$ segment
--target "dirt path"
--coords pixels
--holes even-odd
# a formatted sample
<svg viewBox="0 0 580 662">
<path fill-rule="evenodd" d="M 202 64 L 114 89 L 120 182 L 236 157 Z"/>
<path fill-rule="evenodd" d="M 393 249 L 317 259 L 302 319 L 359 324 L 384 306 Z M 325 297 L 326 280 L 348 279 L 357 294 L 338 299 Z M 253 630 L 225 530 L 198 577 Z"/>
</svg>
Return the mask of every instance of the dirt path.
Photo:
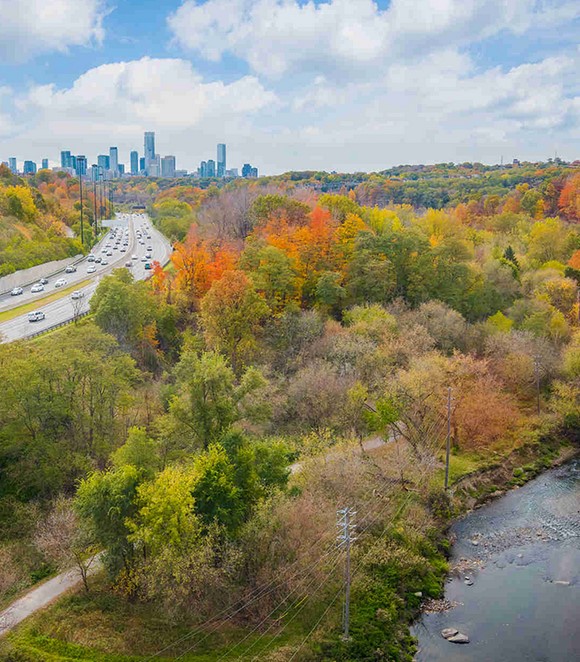
<svg viewBox="0 0 580 662">
<path fill-rule="evenodd" d="M 381 447 L 386 443 L 382 437 L 377 436 L 377 437 L 370 438 L 364 441 L 362 445 L 365 451 L 369 451 L 374 450 Z M 290 471 L 292 474 L 301 470 L 302 464 L 301 462 L 296 462 L 290 466 Z M 359 453 L 361 448 L 358 448 Z M 392 439 L 389 440 L 392 441 Z"/>
</svg>

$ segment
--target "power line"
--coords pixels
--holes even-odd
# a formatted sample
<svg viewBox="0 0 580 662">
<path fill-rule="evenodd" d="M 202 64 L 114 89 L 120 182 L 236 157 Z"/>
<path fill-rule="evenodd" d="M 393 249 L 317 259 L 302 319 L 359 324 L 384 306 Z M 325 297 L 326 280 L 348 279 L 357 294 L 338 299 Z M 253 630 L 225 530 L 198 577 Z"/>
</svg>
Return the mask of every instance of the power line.
<svg viewBox="0 0 580 662">
<path fill-rule="evenodd" d="M 251 604 L 262 597 L 264 597 L 274 591 L 276 587 L 271 586 L 276 580 L 272 580 L 266 586 L 259 589 L 257 593 L 251 600 L 246 602 L 228 616 L 226 620 L 229 620 L 237 614 L 245 609 Z M 300 584 L 288 594 L 257 626 L 232 648 L 228 650 L 225 654 L 227 656 L 253 633 L 285 603 L 291 595 L 293 595 L 300 586 Z M 203 626 L 199 626 L 192 631 L 184 635 L 146 659 L 151 660 L 167 650 L 202 632 L 207 625 L 207 622 Z M 333 553 L 329 551 L 316 561 L 314 565 L 304 571 L 302 570 L 287 578 L 286 581 L 290 580 L 302 574 L 305 574 L 300 581 L 305 580 L 323 560 Z M 381 508 L 379 506 L 373 511 L 368 512 L 363 519 L 363 522 L 375 515 L 374 521 L 369 522 L 361 531 L 361 533 L 367 530 L 377 519 L 384 511 L 389 504 L 387 499 L 387 503 Z M 201 640 L 194 642 L 194 644 L 183 652 L 178 659 L 182 659 L 183 655 L 187 654 L 194 646 L 202 643 L 218 628 L 219 624 L 215 622 L 213 627 Z M 209 621 L 215 621 L 222 615 L 231 610 L 233 605 L 221 611 Z M 438 444 L 437 437 L 430 445 L 428 451 L 433 452 Z M 426 432 L 431 433 L 437 426 L 436 421 L 432 421 Z M 253 646 L 271 629 L 272 625 L 254 642 Z M 423 473 L 424 476 L 432 466 L 433 462 L 430 462 Z M 411 496 L 410 493 L 407 498 L 398 511 L 399 512 Z M 326 536 L 324 535 L 319 537 L 318 541 L 323 540 Z M 266 591 L 269 586 L 273 587 Z M 295 616 L 290 620 L 294 620 Z M 279 586 L 283 585 L 280 582 Z"/>
<path fill-rule="evenodd" d="M 334 597 L 321 616 L 300 644 L 289 660 L 289 662 L 297 655 L 308 639 L 314 632 L 330 609 L 342 591 L 342 587 Z M 365 561 L 382 539 L 382 534 L 381 537 L 372 545 L 363 558 L 358 564 L 352 574 L 353 577 L 360 569 Z M 390 524 L 392 524 L 405 507 L 411 496 L 410 492 L 404 501 L 400 505 L 395 514 L 390 520 Z M 426 475 L 428 471 L 431 468 L 429 464 L 421 474 L 420 479 L 422 480 Z M 432 447 L 432 451 L 435 450 L 436 442 Z M 385 530 L 389 529 L 385 526 Z"/>
</svg>

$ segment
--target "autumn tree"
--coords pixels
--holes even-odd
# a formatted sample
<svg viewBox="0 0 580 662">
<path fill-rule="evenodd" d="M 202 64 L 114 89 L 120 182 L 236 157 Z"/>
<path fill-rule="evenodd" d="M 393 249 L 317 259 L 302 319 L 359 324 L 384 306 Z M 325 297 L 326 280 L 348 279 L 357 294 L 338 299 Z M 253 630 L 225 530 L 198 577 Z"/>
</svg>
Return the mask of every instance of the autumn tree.
<svg viewBox="0 0 580 662">
<path fill-rule="evenodd" d="M 202 301 L 201 314 L 205 337 L 209 346 L 224 353 L 227 357 L 236 373 L 240 371 L 242 366 L 256 349 L 257 336 L 262 328 L 262 324 L 269 312 L 268 306 L 264 300 L 257 292 L 252 282 L 243 271 L 231 270 L 224 273 L 221 279 L 215 282 Z"/>
</svg>

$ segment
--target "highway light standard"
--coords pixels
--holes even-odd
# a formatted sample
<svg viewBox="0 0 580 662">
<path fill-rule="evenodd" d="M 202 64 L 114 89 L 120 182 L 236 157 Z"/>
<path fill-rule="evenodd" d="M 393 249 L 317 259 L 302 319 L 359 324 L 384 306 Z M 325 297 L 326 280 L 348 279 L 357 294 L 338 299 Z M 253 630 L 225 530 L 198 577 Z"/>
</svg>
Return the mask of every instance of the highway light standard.
<svg viewBox="0 0 580 662">
<path fill-rule="evenodd" d="M 98 168 L 97 164 L 93 164 L 92 167 L 93 191 L 94 225 L 95 239 L 98 235 L 98 223 L 97 200 L 97 186 Z"/>
<path fill-rule="evenodd" d="M 82 172 L 79 176 L 80 198 L 80 221 L 81 239 L 81 243 L 84 247 L 84 234 L 83 211 L 83 201 L 82 178 Z"/>
</svg>

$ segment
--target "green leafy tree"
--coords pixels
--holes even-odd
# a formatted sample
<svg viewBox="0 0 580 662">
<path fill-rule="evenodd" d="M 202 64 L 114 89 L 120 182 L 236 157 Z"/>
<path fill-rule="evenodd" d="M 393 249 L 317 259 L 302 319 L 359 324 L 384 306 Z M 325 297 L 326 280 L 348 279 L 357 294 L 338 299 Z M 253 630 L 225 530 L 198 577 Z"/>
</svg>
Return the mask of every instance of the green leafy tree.
<svg viewBox="0 0 580 662">
<path fill-rule="evenodd" d="M 191 467 L 172 466 L 165 469 L 155 477 L 153 481 L 140 485 L 137 490 L 136 506 L 137 510 L 132 519 L 128 521 L 128 528 L 132 531 L 128 539 L 136 544 L 144 546 L 148 554 L 158 554 L 168 546 L 183 551 L 189 546 L 197 543 L 200 533 L 200 525 L 195 512 L 195 501 L 193 493 L 195 474 Z"/>
<path fill-rule="evenodd" d="M 223 356 L 215 352 L 206 352 L 199 354 L 194 349 L 185 352 L 175 370 L 177 385 L 177 394 L 170 403 L 170 413 L 188 432 L 194 444 L 206 449 L 210 444 L 219 440 L 223 433 L 229 429 L 234 422 L 246 417 L 255 418 L 264 412 L 257 402 L 251 402 L 257 393 L 266 383 L 260 372 L 254 368 L 246 369 L 238 383 L 232 370 Z"/>
<path fill-rule="evenodd" d="M 137 490 L 143 478 L 143 474 L 135 466 L 124 465 L 120 467 L 102 472 L 95 472 L 80 482 L 75 499 L 75 509 L 95 539 L 105 550 L 104 561 L 111 575 L 115 578 L 121 570 L 128 570 L 133 566 L 135 551 L 131 536 L 131 531 L 128 524 L 135 517 L 137 510 Z"/>
<path fill-rule="evenodd" d="M 111 462 L 116 467 L 121 467 L 125 465 L 129 465 L 136 468 L 145 475 L 152 476 L 159 467 L 160 463 L 156 444 L 147 434 L 146 430 L 141 427 L 131 427 L 128 432 L 127 439 L 124 444 L 115 450 L 111 456 Z"/>
</svg>

